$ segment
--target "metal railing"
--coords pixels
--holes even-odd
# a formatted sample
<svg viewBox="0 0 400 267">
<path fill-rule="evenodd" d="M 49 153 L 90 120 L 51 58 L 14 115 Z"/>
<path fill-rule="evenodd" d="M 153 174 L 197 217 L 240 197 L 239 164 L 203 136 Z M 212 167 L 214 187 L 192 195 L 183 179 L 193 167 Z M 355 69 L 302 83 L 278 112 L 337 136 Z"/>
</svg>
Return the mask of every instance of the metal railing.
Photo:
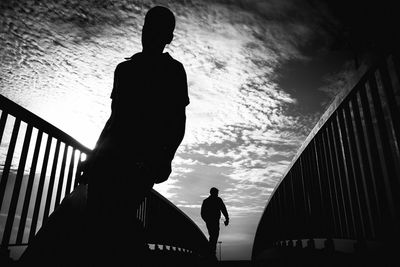
<svg viewBox="0 0 400 267">
<path fill-rule="evenodd" d="M 371 244 L 389 246 L 397 242 L 400 230 L 400 116 L 399 57 L 391 55 L 383 57 L 368 69 L 344 98 L 334 104 L 334 110 L 322 118 L 317 128 L 308 138 L 292 162 L 280 183 L 275 189 L 267 204 L 258 226 L 253 246 L 252 259 L 256 260 L 269 249 L 280 247 L 315 247 L 315 240 L 322 240 L 322 247 L 335 250 L 335 242 L 339 240 L 352 241 L 356 248 L 368 249 Z"/>
<path fill-rule="evenodd" d="M 1 174 L 0 187 L 0 230 L 1 244 L 0 249 L 7 251 L 10 246 L 27 246 L 49 216 L 67 195 L 80 183 L 82 155 L 88 156 L 92 151 L 73 138 L 29 111 L 0 95 L 0 108 L 1 112 L 0 123 L 0 170 Z M 161 251 L 188 253 L 197 256 L 203 254 L 207 246 L 207 239 L 195 223 L 180 210 L 153 189 L 151 194 L 144 200 L 136 212 L 137 218 L 143 223 L 148 243 L 152 245 L 154 250 Z M 166 219 L 169 223 L 167 231 L 165 224 Z"/>
</svg>

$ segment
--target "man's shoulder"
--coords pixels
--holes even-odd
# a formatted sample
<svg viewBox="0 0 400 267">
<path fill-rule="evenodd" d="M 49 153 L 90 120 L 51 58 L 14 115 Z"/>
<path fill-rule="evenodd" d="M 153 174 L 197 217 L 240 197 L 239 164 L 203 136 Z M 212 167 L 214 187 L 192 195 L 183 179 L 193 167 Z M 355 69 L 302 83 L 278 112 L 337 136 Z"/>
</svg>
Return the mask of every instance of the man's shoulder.
<svg viewBox="0 0 400 267">
<path fill-rule="evenodd" d="M 212 201 L 211 197 L 208 197 L 204 199 L 203 202 L 203 203 L 207 203 Z"/>
<path fill-rule="evenodd" d="M 178 60 L 173 57 L 168 53 L 165 53 L 165 57 L 166 57 L 169 63 L 170 64 L 176 67 L 176 68 L 183 69 L 184 69 L 183 64 Z"/>
<path fill-rule="evenodd" d="M 117 69 L 124 69 L 131 68 L 136 65 L 140 65 L 145 63 L 146 59 L 142 52 L 139 52 L 121 62 L 117 65 Z M 163 62 L 169 65 L 168 67 L 174 69 L 178 69 L 183 70 L 184 68 L 182 63 L 176 59 L 172 57 L 169 53 L 164 53 L 162 57 L 160 57 L 160 63 Z"/>
<path fill-rule="evenodd" d="M 126 72 L 130 70 L 131 68 L 132 70 L 132 67 L 129 61 L 122 61 L 124 62 L 120 62 L 116 67 L 115 71 L 116 73 L 120 73 L 121 74 Z"/>
<path fill-rule="evenodd" d="M 125 60 L 119 63 L 118 62 L 117 69 L 119 69 L 128 68 L 132 66 L 132 63 L 134 63 L 141 59 L 141 53 L 137 53 L 132 56 L 128 58 L 125 58 Z"/>
</svg>

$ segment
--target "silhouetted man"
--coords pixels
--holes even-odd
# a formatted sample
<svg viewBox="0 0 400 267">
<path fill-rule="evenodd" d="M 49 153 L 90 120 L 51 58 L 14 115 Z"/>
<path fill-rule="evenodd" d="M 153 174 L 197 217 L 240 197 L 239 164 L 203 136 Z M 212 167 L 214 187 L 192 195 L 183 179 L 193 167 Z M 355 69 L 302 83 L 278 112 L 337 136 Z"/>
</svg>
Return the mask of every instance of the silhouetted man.
<svg viewBox="0 0 400 267">
<path fill-rule="evenodd" d="M 225 218 L 225 222 L 224 223 L 226 227 L 229 223 L 229 218 L 227 210 L 225 205 L 222 199 L 218 195 L 219 190 L 214 187 L 210 189 L 210 196 L 203 201 L 201 208 L 201 215 L 202 219 L 206 222 L 207 229 L 209 234 L 209 244 L 210 252 L 211 256 L 216 258 L 216 245 L 218 240 L 220 228 L 221 211 Z"/>
<path fill-rule="evenodd" d="M 88 267 L 111 266 L 143 266 L 142 258 L 146 251 L 141 225 L 135 217 L 138 207 L 155 183 L 160 183 L 168 179 L 171 171 L 171 162 L 184 136 L 186 119 L 185 109 L 189 102 L 186 75 L 183 65 L 174 59 L 167 53 L 163 53 L 164 47 L 172 41 L 175 22 L 174 14 L 168 8 L 157 6 L 147 12 L 142 32 L 142 52 L 137 53 L 116 67 L 112 92 L 111 115 L 104 128 L 91 155 L 87 161 L 82 180 L 88 182 L 87 188 L 81 184 L 69 195 L 61 203 L 48 219 L 25 251 L 20 262 L 21 266 L 80 266 Z"/>
<path fill-rule="evenodd" d="M 139 239 L 140 231 L 134 230 L 137 223 L 135 219 L 136 210 L 155 183 L 160 183 L 167 180 L 171 172 L 171 162 L 179 145 L 184 137 L 186 116 L 185 109 L 189 102 L 186 74 L 182 64 L 163 51 L 166 45 L 172 41 L 175 24 L 175 17 L 168 8 L 157 6 L 148 11 L 145 17 L 144 25 L 142 29 L 142 52 L 137 53 L 116 67 L 114 75 L 114 83 L 111 95 L 111 115 L 100 136 L 87 168 L 88 186 L 88 203 L 90 223 L 91 239 L 95 239 L 93 253 L 100 256 L 98 264 L 102 265 L 111 264 L 104 261 L 104 255 L 110 255 L 105 258 L 124 261 L 124 255 L 131 259 L 134 249 L 131 245 Z"/>
</svg>

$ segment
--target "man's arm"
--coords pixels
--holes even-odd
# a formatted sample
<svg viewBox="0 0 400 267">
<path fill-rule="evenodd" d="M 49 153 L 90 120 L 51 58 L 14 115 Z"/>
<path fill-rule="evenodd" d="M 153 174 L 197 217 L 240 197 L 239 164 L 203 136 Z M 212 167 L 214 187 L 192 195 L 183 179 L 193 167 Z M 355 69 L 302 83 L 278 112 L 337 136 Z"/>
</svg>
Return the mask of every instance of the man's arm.
<svg viewBox="0 0 400 267">
<path fill-rule="evenodd" d="M 189 104 L 188 93 L 187 79 L 186 72 L 182 64 L 180 64 L 177 73 L 176 87 L 175 89 L 179 92 L 178 99 L 175 100 L 177 104 L 176 106 L 172 107 L 172 115 L 169 120 L 168 130 L 164 136 L 168 138 L 165 143 L 165 147 L 170 158 L 172 159 L 176 151 L 183 139 L 185 134 L 186 120 L 186 106 Z"/>
<path fill-rule="evenodd" d="M 110 98 L 111 98 L 111 114 L 105 125 L 102 130 L 97 140 L 94 148 L 91 154 L 87 157 L 86 161 L 82 164 L 81 165 L 81 169 L 83 173 L 87 172 L 90 167 L 91 162 L 92 163 L 95 152 L 101 147 L 104 140 L 107 135 L 115 116 L 116 109 L 115 108 L 117 100 L 116 101 L 117 95 L 117 88 L 119 83 L 120 69 L 120 65 L 119 63 L 115 69 L 114 74 L 113 86 Z M 87 182 L 87 177 L 88 176 L 84 175 L 79 178 L 80 182 L 81 184 L 81 182 L 86 184 L 88 181 Z"/>
<path fill-rule="evenodd" d="M 223 201 L 222 200 L 221 198 L 221 205 L 220 209 L 223 214 L 225 218 L 225 222 L 224 222 L 226 226 L 229 224 L 229 216 L 225 205 Z"/>
<path fill-rule="evenodd" d="M 205 214 L 204 201 L 203 202 L 201 208 L 201 217 L 205 222 Z"/>
<path fill-rule="evenodd" d="M 179 92 L 179 98 L 175 99 L 176 103 L 170 107 L 169 116 L 164 119 L 164 124 L 163 135 L 157 139 L 159 143 L 160 150 L 157 154 L 159 158 L 159 162 L 164 162 L 168 170 L 160 173 L 164 173 L 157 176 L 156 183 L 160 183 L 167 180 L 171 171 L 170 167 L 171 162 L 173 159 L 177 150 L 183 139 L 185 134 L 186 122 L 186 106 L 189 104 L 186 73 L 182 65 L 177 75 L 177 89 Z"/>
<path fill-rule="evenodd" d="M 120 81 L 121 71 L 121 66 L 119 63 L 115 69 L 114 74 L 113 86 L 112 91 L 110 96 L 111 100 L 111 114 L 104 127 L 96 143 L 96 147 L 97 147 L 101 144 L 103 140 L 110 128 L 114 120 L 116 111 L 116 107 L 118 100 L 117 101 L 118 95 L 118 89 Z"/>
</svg>

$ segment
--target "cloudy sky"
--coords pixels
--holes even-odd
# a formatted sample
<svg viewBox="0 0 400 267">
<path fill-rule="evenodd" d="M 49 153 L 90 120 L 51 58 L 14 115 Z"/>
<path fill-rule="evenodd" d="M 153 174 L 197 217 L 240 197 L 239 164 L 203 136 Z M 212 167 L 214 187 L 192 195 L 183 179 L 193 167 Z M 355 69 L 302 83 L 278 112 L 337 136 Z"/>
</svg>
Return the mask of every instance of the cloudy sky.
<svg viewBox="0 0 400 267">
<path fill-rule="evenodd" d="M 0 93 L 55 125 L 92 149 L 110 111 L 110 97 L 114 69 L 119 62 L 141 50 L 140 35 L 145 13 L 154 4 L 166 5 L 175 13 L 177 21 L 174 40 L 165 50 L 184 64 L 188 77 L 190 104 L 187 108 L 187 123 L 186 134 L 173 162 L 173 172 L 168 181 L 160 185 L 155 185 L 155 189 L 184 211 L 207 234 L 205 226 L 199 215 L 201 204 L 212 186 L 219 188 L 221 196 L 226 203 L 231 220 L 229 227 L 221 227 L 222 259 L 250 259 L 255 231 L 267 200 L 300 146 L 334 97 L 355 70 L 352 52 L 343 49 L 335 50 L 333 29 L 337 29 L 340 22 L 333 12 L 321 1 L 274 0 L 162 1 L 113 0 L 95 1 L 65 0 L 54 1 L 17 0 L 0 2 Z"/>
</svg>

